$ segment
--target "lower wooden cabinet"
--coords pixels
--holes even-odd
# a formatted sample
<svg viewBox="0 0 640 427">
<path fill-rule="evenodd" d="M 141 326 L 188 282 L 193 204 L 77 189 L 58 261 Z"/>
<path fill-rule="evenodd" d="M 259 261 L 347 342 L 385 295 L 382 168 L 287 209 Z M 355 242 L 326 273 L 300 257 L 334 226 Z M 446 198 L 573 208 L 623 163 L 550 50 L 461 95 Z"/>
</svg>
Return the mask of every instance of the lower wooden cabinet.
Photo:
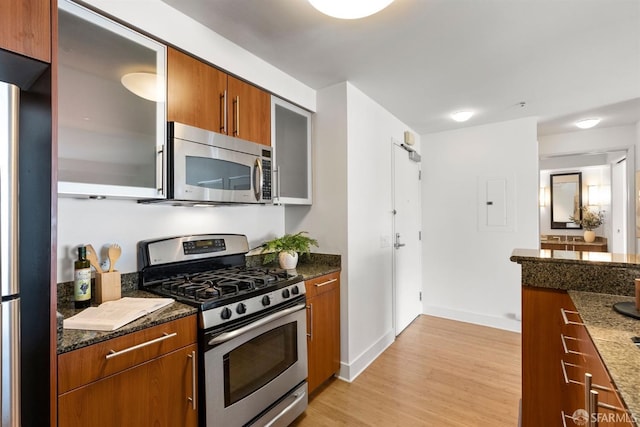
<svg viewBox="0 0 640 427">
<path fill-rule="evenodd" d="M 198 425 L 196 317 L 191 316 L 60 355 L 59 366 L 58 427 L 90 426 L 94 427 L 133 426 L 194 426 Z M 106 348 L 116 352 L 115 356 Z"/>
<path fill-rule="evenodd" d="M 307 297 L 307 331 L 308 353 L 308 388 L 310 394 L 325 381 L 339 371 L 340 363 L 340 273 L 336 272 L 305 281 Z"/>
<path fill-rule="evenodd" d="M 590 425 L 585 420 L 577 417 L 597 418 L 600 426 L 632 426 L 631 417 L 626 415 L 626 409 L 586 328 L 569 295 L 564 291 L 523 286 L 522 299 L 522 427 Z M 597 390 L 600 404 L 597 409 L 590 408 L 585 396 L 589 394 L 585 385 L 591 382 L 591 390 Z"/>
</svg>

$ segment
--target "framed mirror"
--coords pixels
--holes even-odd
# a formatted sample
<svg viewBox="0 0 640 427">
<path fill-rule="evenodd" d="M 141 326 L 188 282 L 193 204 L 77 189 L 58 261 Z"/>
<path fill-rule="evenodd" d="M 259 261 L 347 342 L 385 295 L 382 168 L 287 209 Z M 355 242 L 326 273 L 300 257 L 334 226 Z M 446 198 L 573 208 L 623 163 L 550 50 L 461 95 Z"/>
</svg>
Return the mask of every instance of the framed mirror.
<svg viewBox="0 0 640 427">
<path fill-rule="evenodd" d="M 582 229 L 581 225 L 576 224 L 571 221 L 569 217 L 581 218 L 582 194 L 582 185 L 581 172 L 572 173 L 554 174 L 550 175 L 551 201 L 551 229 Z"/>
</svg>

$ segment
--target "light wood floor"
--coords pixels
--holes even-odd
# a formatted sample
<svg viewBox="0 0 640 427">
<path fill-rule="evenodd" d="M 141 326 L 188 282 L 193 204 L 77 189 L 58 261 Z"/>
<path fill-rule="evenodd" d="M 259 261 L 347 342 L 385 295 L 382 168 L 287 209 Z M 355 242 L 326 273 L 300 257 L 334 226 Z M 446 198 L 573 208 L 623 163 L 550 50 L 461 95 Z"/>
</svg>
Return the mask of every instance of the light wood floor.
<svg viewBox="0 0 640 427">
<path fill-rule="evenodd" d="M 403 332 L 391 346 L 351 383 L 332 379 L 311 397 L 307 411 L 292 425 L 298 427 L 321 426 L 447 426 L 516 427 L 518 423 L 519 402 L 521 390 L 520 334 L 428 316 L 420 316 Z"/>
</svg>

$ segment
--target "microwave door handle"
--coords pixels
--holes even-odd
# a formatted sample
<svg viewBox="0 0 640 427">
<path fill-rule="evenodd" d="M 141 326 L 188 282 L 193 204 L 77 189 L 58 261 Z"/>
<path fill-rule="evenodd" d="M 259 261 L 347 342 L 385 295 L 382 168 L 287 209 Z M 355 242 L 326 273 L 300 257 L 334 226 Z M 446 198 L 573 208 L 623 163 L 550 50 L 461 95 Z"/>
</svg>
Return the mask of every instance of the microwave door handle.
<svg viewBox="0 0 640 427">
<path fill-rule="evenodd" d="M 261 197 L 263 184 L 263 173 L 262 160 L 258 157 L 255 162 L 254 175 L 254 192 L 256 200 L 259 201 Z"/>
</svg>

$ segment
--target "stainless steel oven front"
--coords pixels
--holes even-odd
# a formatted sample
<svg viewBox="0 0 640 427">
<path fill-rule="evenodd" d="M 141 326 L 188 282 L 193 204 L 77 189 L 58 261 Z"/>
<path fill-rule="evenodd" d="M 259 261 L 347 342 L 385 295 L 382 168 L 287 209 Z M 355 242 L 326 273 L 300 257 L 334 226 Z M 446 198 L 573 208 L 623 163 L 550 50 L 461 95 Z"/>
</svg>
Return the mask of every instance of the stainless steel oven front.
<svg viewBox="0 0 640 427">
<path fill-rule="evenodd" d="M 262 317 L 223 331 L 204 331 L 202 362 L 204 370 L 203 382 L 204 388 L 204 406 L 206 426 L 264 426 L 277 427 L 289 425 L 307 406 L 307 381 L 306 306 L 303 298 Z"/>
<path fill-rule="evenodd" d="M 221 203 L 271 203 L 271 183 L 272 179 L 271 162 L 271 147 L 170 121 L 168 125 L 167 166 L 167 198 L 171 200 Z"/>
</svg>

